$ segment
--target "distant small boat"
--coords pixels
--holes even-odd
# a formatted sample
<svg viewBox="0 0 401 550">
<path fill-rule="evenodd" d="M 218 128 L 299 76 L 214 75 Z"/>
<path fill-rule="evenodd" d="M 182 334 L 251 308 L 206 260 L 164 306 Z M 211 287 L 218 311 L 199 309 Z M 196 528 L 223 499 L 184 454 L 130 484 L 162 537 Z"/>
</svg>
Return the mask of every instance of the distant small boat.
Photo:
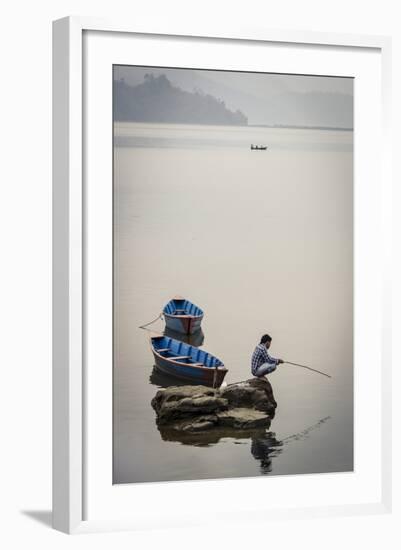
<svg viewBox="0 0 401 550">
<path fill-rule="evenodd" d="M 251 144 L 251 150 L 267 150 L 267 146 L 263 145 L 255 145 Z"/>
<path fill-rule="evenodd" d="M 162 372 L 176 378 L 196 384 L 201 384 L 216 387 L 220 387 L 227 372 L 227 370 L 222 362 L 216 357 L 205 351 L 174 339 L 164 336 L 152 336 L 150 340 L 156 368 Z"/>
<path fill-rule="evenodd" d="M 166 327 L 174 331 L 184 334 L 193 334 L 200 329 L 204 313 L 200 308 L 191 302 L 180 296 L 176 296 L 166 304 L 163 310 L 163 314 L 166 323 Z"/>
</svg>

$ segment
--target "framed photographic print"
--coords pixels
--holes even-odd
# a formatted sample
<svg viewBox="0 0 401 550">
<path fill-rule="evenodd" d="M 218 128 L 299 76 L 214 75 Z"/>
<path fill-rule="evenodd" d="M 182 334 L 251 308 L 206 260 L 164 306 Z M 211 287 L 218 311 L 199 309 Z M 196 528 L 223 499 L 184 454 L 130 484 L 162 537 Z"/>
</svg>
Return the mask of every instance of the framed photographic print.
<svg viewBox="0 0 401 550">
<path fill-rule="evenodd" d="M 246 521 L 303 514 L 340 514 L 389 509 L 389 419 L 390 359 L 386 353 L 389 293 L 386 283 L 388 250 L 390 191 L 386 146 L 389 82 L 389 42 L 386 38 L 342 36 L 309 33 L 151 29 L 81 18 L 69 18 L 54 22 L 54 527 L 67 532 L 122 528 L 142 528 L 154 525 L 154 501 L 160 506 L 159 526 L 200 524 L 209 521 L 204 508 L 212 498 L 222 520 Z M 372 449 L 371 433 L 379 434 Z"/>
</svg>

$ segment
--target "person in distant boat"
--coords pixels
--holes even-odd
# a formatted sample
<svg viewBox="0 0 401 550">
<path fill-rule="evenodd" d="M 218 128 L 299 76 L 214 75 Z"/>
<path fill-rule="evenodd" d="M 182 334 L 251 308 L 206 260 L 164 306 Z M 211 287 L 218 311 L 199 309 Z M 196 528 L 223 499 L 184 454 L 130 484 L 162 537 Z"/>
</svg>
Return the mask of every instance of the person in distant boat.
<svg viewBox="0 0 401 550">
<path fill-rule="evenodd" d="M 253 353 L 251 361 L 251 371 L 254 376 L 258 377 L 262 377 L 276 370 L 278 364 L 283 363 L 283 360 L 274 358 L 268 354 L 268 350 L 270 347 L 272 339 L 268 334 L 262 336 L 260 343 L 256 347 Z"/>
</svg>

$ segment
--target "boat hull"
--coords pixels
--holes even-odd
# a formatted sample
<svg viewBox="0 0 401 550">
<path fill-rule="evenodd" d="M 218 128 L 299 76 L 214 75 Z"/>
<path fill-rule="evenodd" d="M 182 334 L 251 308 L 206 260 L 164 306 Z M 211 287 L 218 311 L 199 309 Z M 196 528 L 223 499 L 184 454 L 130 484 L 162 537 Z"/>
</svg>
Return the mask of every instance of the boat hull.
<svg viewBox="0 0 401 550">
<path fill-rule="evenodd" d="M 219 388 L 227 372 L 227 370 L 220 359 L 206 351 L 181 341 L 165 336 L 159 336 L 155 335 L 150 338 L 151 349 L 154 357 L 155 366 L 158 371 L 178 379 L 183 380 L 191 384 L 200 384 Z"/>
<path fill-rule="evenodd" d="M 198 316 L 186 315 L 171 315 L 165 312 L 164 315 L 166 326 L 169 329 L 182 334 L 190 335 L 194 334 L 200 330 L 203 317 L 203 315 Z"/>
<path fill-rule="evenodd" d="M 173 361 L 162 357 L 153 351 L 155 366 L 161 373 L 166 374 L 175 378 L 181 380 L 194 384 L 198 384 L 215 387 L 220 387 L 227 372 L 227 369 L 219 367 L 217 369 L 206 367 L 191 367 L 191 365 L 186 364 Z"/>
</svg>

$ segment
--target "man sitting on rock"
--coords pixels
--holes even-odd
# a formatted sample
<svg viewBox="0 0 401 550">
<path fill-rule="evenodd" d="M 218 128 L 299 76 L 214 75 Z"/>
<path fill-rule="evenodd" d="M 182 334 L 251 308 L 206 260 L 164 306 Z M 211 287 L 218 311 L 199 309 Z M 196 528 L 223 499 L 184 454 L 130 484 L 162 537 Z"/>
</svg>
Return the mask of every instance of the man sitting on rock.
<svg viewBox="0 0 401 550">
<path fill-rule="evenodd" d="M 258 377 L 262 377 L 273 372 L 276 368 L 278 364 L 283 363 L 283 360 L 274 358 L 269 355 L 268 350 L 271 344 L 272 338 L 267 334 L 262 336 L 260 343 L 256 347 L 253 353 L 251 361 L 251 371 L 254 376 Z"/>
</svg>

